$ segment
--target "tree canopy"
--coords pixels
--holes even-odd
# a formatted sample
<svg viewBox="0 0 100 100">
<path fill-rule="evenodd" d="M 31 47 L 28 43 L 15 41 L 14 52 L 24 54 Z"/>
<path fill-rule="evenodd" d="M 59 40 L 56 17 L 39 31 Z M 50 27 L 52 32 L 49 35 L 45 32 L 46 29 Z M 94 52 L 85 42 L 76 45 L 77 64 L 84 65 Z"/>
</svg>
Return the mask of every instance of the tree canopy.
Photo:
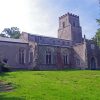
<svg viewBox="0 0 100 100">
<path fill-rule="evenodd" d="M 3 28 L 5 29 L 1 32 L 0 36 L 3 37 L 13 38 L 18 39 L 20 36 L 20 32 L 19 28 L 15 27 L 10 27 L 12 28 Z"/>
<path fill-rule="evenodd" d="M 100 46 L 100 18 L 98 18 L 97 20 L 96 18 L 97 24 L 98 22 L 99 28 L 97 30 L 96 34 L 93 38 L 93 40 L 98 44 L 96 45 Z M 99 6 L 100 4 L 100 0 L 99 1 Z"/>
<path fill-rule="evenodd" d="M 95 37 L 98 45 L 100 46 L 100 19 L 97 19 L 97 24 L 98 22 L 99 27 L 96 33 Z"/>
</svg>

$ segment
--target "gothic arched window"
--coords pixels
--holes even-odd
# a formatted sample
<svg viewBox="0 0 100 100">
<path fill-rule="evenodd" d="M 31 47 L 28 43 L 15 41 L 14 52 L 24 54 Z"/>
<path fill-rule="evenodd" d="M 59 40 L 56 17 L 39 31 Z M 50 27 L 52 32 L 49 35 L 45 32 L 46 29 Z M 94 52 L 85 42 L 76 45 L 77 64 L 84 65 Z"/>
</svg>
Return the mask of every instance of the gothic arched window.
<svg viewBox="0 0 100 100">
<path fill-rule="evenodd" d="M 50 51 L 46 51 L 46 64 L 51 64 L 51 52 Z"/>
<path fill-rule="evenodd" d="M 30 51 L 29 54 L 29 63 L 32 63 L 33 61 L 33 52 Z"/>
<path fill-rule="evenodd" d="M 76 58 L 76 65 L 80 65 L 80 59 Z"/>
<path fill-rule="evenodd" d="M 25 55 L 25 49 L 21 48 L 20 50 L 19 48 L 19 63 L 21 64 L 25 64 L 25 57 L 26 53 Z"/>
<path fill-rule="evenodd" d="M 66 54 L 67 55 L 63 55 L 63 60 L 65 65 L 68 64 L 68 55 Z"/>
</svg>

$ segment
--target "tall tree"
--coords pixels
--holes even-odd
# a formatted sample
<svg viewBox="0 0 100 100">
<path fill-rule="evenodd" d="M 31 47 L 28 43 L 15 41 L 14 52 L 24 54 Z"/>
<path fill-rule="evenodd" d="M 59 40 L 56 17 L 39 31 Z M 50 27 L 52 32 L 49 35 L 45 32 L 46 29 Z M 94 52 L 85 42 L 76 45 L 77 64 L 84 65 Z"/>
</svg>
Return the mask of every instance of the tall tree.
<svg viewBox="0 0 100 100">
<path fill-rule="evenodd" d="M 98 18 L 97 20 L 96 18 L 97 24 L 98 22 L 99 28 L 97 30 L 96 34 L 93 38 L 93 40 L 98 44 L 96 45 L 100 46 L 100 18 Z M 100 5 L 100 0 L 99 1 L 99 7 Z"/>
<path fill-rule="evenodd" d="M 97 31 L 95 36 L 95 40 L 100 47 L 100 19 L 97 19 L 97 24 L 98 22 L 99 27 Z"/>
<path fill-rule="evenodd" d="M 16 38 L 17 40 L 20 36 L 20 32 L 19 28 L 15 27 L 10 27 L 12 28 L 3 28 L 5 29 L 1 32 L 0 36 L 5 37 L 12 38 Z"/>
</svg>

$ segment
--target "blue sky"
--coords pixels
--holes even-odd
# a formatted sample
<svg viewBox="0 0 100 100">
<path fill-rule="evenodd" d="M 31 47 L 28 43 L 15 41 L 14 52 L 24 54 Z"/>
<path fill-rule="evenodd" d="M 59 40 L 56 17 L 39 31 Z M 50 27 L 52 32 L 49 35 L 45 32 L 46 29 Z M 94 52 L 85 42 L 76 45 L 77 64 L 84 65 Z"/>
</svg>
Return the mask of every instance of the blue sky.
<svg viewBox="0 0 100 100">
<path fill-rule="evenodd" d="M 64 14 L 68 12 L 75 14 L 80 16 L 80 23 L 82 27 L 82 31 L 84 35 L 85 34 L 87 38 L 90 38 L 94 36 L 96 31 L 98 27 L 97 23 L 96 22 L 96 18 L 100 17 L 100 12 L 99 3 L 98 5 L 99 0 L 0 0 L 0 31 L 4 30 L 3 29 L 3 28 L 8 27 L 16 26 L 20 28 L 23 31 L 29 32 L 30 33 L 44 35 L 53 37 L 57 37 L 58 23 L 58 17 L 59 17 Z"/>
</svg>

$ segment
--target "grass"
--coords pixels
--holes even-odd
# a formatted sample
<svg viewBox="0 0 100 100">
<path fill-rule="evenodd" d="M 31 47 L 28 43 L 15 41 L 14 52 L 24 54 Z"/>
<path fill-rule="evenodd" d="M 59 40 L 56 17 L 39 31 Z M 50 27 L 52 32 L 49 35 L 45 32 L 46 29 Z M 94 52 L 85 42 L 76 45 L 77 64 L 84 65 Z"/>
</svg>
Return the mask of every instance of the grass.
<svg viewBox="0 0 100 100">
<path fill-rule="evenodd" d="M 78 71 L 24 71 L 12 72 L 1 74 L 0 75 L 0 80 L 2 80 L 7 83 L 12 83 L 12 84 L 15 89 L 9 92 L 0 92 L 0 100 L 100 100 L 100 71 L 90 71 L 84 70 L 86 71 L 80 70 L 76 70 Z"/>
</svg>

